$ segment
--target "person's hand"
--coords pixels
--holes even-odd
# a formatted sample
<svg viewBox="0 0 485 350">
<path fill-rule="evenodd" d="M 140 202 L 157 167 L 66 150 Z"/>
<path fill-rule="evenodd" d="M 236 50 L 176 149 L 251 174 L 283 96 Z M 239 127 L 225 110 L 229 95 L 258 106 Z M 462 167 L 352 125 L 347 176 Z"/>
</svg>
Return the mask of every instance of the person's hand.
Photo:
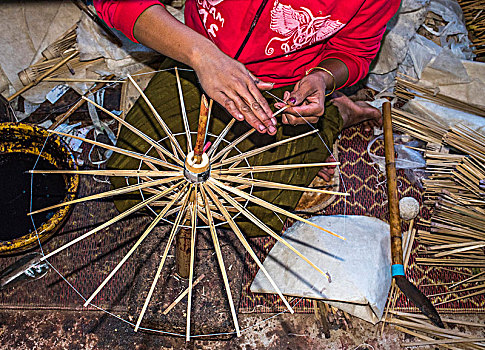
<svg viewBox="0 0 485 350">
<path fill-rule="evenodd" d="M 211 98 L 226 108 L 227 111 L 235 118 L 240 121 L 245 120 L 260 133 L 268 133 L 273 135 L 277 132 L 276 127 L 277 121 L 272 115 L 270 107 L 260 91 L 261 90 L 271 90 L 274 84 L 261 82 L 250 73 L 243 64 L 226 55 L 220 51 L 215 51 L 204 56 L 204 62 L 195 68 L 197 75 L 204 90 Z"/>
<path fill-rule="evenodd" d="M 295 86 L 292 92 L 286 91 L 283 97 L 284 102 L 278 102 L 274 104 L 277 109 L 282 108 L 286 105 L 291 106 L 286 109 L 282 115 L 282 120 L 283 124 L 287 124 L 294 125 L 310 123 L 316 123 L 324 113 L 325 107 L 325 94 L 327 77 L 325 77 L 326 72 L 320 71 L 314 71 L 300 80 Z"/>
</svg>

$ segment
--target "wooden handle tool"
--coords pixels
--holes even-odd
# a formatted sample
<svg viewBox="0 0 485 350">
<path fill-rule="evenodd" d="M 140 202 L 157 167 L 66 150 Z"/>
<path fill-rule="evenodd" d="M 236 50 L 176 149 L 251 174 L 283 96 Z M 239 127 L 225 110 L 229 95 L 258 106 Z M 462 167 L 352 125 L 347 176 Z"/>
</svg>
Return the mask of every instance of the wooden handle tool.
<svg viewBox="0 0 485 350">
<path fill-rule="evenodd" d="M 391 246 L 391 257 L 392 263 L 391 270 L 392 276 L 398 286 L 405 296 L 421 310 L 433 323 L 439 327 L 444 328 L 442 321 L 434 306 L 426 296 L 410 282 L 406 278 L 403 263 L 402 236 L 397 189 L 397 181 L 395 161 L 394 139 L 392 130 L 391 111 L 391 103 L 386 101 L 383 105 L 383 119 L 384 141 L 387 181 L 389 215 Z"/>
</svg>

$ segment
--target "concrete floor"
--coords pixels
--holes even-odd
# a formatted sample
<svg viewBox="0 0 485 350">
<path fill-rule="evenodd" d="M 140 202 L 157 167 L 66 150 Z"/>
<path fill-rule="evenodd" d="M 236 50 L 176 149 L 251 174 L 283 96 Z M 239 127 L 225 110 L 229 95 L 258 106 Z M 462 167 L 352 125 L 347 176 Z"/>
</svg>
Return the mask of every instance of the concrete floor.
<svg viewBox="0 0 485 350">
<path fill-rule="evenodd" d="M 1 310 L 0 315 L 0 349 L 30 350 L 35 349 L 67 349 L 71 350 L 108 349 L 260 349 L 383 349 L 400 349 L 404 335 L 388 326 L 382 338 L 378 336 L 379 326 L 374 326 L 353 317 L 348 330 L 339 329 L 331 330 L 331 337 L 327 340 L 312 314 L 283 314 L 264 322 L 259 322 L 271 316 L 267 314 L 243 314 L 239 316 L 241 328 L 257 325 L 250 330 L 243 333 L 241 337 L 223 341 L 197 340 L 187 343 L 184 338 L 145 333 L 134 333 L 132 327 L 112 317 L 100 312 L 80 312 L 40 310 Z"/>
</svg>

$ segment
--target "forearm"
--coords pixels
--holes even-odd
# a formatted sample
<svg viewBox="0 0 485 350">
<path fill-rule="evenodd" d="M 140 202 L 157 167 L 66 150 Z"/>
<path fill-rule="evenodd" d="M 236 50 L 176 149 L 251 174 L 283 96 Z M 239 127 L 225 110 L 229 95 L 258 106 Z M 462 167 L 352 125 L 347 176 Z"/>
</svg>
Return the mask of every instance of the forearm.
<svg viewBox="0 0 485 350">
<path fill-rule="evenodd" d="M 203 57 L 210 57 L 223 54 L 211 41 L 180 22 L 171 15 L 163 6 L 157 5 L 150 7 L 140 15 L 135 24 L 133 31 L 136 40 L 164 55 L 186 64 L 197 70 L 203 62 Z"/>
<path fill-rule="evenodd" d="M 331 74 L 324 70 L 320 69 L 315 69 L 309 74 L 316 74 L 320 75 L 325 84 L 326 90 L 332 90 L 335 82 L 335 89 L 337 89 L 344 85 L 347 81 L 349 77 L 349 72 L 347 67 L 341 60 L 333 58 L 328 59 L 324 60 L 318 65 L 321 67 L 331 72 Z"/>
<path fill-rule="evenodd" d="M 337 89 L 344 85 L 347 81 L 349 77 L 349 72 L 347 66 L 339 59 L 330 58 L 322 61 L 319 65 L 333 73 L 333 78 L 330 74 L 326 73 L 326 77 L 327 89 L 333 89 L 333 79 L 335 79 L 335 88 Z"/>
</svg>

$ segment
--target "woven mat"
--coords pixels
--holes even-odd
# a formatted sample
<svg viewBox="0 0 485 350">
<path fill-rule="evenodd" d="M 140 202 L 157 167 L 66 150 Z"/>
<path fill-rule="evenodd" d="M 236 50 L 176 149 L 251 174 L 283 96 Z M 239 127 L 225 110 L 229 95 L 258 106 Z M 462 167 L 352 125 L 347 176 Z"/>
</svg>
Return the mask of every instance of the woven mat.
<svg viewBox="0 0 485 350">
<path fill-rule="evenodd" d="M 373 216 L 387 221 L 387 199 L 385 183 L 385 175 L 379 173 L 367 153 L 367 146 L 372 137 L 371 133 L 363 132 L 363 128 L 359 126 L 344 131 L 341 136 L 339 146 L 339 154 L 343 181 L 350 196 L 346 197 L 339 197 L 329 206 L 325 210 L 325 215 L 333 215 L 340 214 Z M 445 287 L 435 285 L 441 283 L 461 281 L 473 272 L 469 269 L 457 268 L 445 269 L 441 268 L 416 265 L 414 258 L 418 250 L 422 249 L 419 242 L 415 242 L 406 274 L 410 281 L 419 287 L 425 295 L 429 295 L 446 291 Z M 258 270 L 256 265 L 247 254 L 246 259 L 247 270 L 243 278 L 243 293 L 240 309 L 241 313 L 252 313 L 281 312 L 287 310 L 277 295 L 251 293 L 250 286 Z M 436 307 L 439 312 L 454 313 L 485 313 L 485 295 L 449 303 Z M 416 198 L 421 204 L 423 191 L 416 185 L 412 185 L 402 170 L 398 170 L 398 176 L 399 198 L 410 196 Z M 264 259 L 275 243 L 274 239 L 270 237 L 252 238 L 252 244 L 260 259 Z M 310 299 L 291 298 L 295 312 L 304 313 L 313 313 L 313 307 Z M 401 294 L 396 304 L 396 310 L 414 312 L 418 311 Z M 453 299 L 462 295 L 455 293 L 441 297 L 431 298 L 434 303 Z M 424 217 L 430 216 L 428 208 L 423 208 L 420 215 Z M 345 190 L 341 183 L 340 190 Z M 403 229 L 407 229 L 407 225 L 403 225 Z M 375 153 L 380 154 L 376 148 Z"/>
</svg>

